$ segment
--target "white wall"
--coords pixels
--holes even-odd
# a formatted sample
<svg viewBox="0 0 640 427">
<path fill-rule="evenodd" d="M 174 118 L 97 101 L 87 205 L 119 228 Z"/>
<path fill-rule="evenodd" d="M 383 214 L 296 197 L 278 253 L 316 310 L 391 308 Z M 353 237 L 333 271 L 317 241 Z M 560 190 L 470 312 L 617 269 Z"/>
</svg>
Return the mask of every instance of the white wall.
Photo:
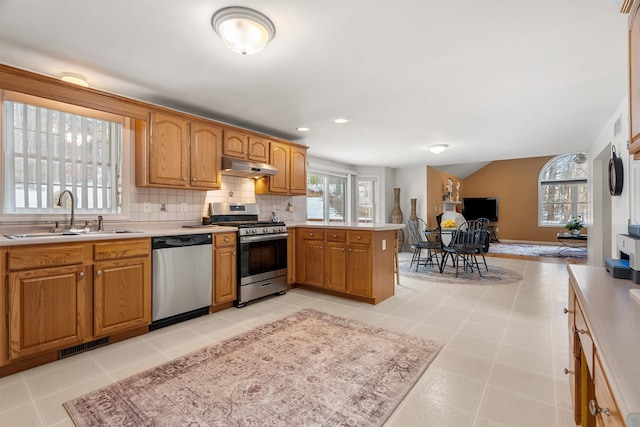
<svg viewBox="0 0 640 427">
<path fill-rule="evenodd" d="M 637 189 L 640 183 L 632 183 L 629 179 L 629 174 L 630 165 L 638 163 L 629 156 L 627 145 L 629 129 L 629 121 L 628 96 L 620 104 L 611 118 L 604 127 L 588 151 L 590 167 L 589 178 L 589 191 L 590 211 L 593 217 L 593 222 L 589 229 L 588 265 L 603 266 L 606 258 L 617 258 L 616 235 L 622 233 L 626 233 L 630 215 L 630 207 L 631 199 L 637 198 Z M 613 196 L 609 195 L 608 178 L 608 163 L 611 156 L 611 146 L 615 146 L 617 155 L 623 160 L 624 176 L 623 190 L 621 196 Z M 621 132 L 614 137 L 614 123 L 621 117 Z"/>
<path fill-rule="evenodd" d="M 410 198 L 417 198 L 416 209 L 416 215 L 426 220 L 427 212 L 427 191 L 426 187 L 427 177 L 427 166 L 419 166 L 396 169 L 395 176 L 394 185 L 401 189 L 400 194 L 400 205 L 405 221 L 410 217 Z M 393 204 L 393 198 L 390 203 Z"/>
</svg>

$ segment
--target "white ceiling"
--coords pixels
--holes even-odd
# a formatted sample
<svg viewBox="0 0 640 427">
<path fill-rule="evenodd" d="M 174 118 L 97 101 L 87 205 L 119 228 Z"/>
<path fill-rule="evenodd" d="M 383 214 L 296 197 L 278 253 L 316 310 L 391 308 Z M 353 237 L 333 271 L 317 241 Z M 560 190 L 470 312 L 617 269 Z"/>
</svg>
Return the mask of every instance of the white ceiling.
<svg viewBox="0 0 640 427">
<path fill-rule="evenodd" d="M 207 0 L 0 0 L 0 62 L 58 78 L 64 72 L 82 73 L 94 88 L 210 117 L 308 145 L 310 155 L 356 165 L 390 166 L 446 165 L 586 151 L 628 92 L 626 16 L 618 12 L 622 1 L 608 0 L 243 0 L 236 2 Z M 262 53 L 244 57 L 228 50 L 214 32 L 209 21 L 216 10 L 231 5 L 252 7 L 269 16 L 276 26 L 276 36 Z M 449 149 L 436 156 L 425 149 L 426 145 L 447 142 Z M 339 126 L 332 120 L 341 116 L 351 121 Z M 295 130 L 299 125 L 312 128 L 305 135 Z"/>
</svg>

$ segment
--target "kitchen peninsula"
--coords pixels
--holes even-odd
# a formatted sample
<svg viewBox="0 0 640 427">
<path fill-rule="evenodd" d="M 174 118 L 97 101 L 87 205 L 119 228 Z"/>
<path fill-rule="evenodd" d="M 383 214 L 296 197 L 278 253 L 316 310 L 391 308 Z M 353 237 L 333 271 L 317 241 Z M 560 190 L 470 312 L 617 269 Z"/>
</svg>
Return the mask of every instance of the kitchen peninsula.
<svg viewBox="0 0 640 427">
<path fill-rule="evenodd" d="M 289 233 L 294 234 L 295 256 L 295 286 L 316 291 L 369 303 L 376 304 L 394 295 L 394 257 L 397 231 L 404 228 L 404 224 L 357 224 L 313 222 L 288 225 Z"/>
</svg>

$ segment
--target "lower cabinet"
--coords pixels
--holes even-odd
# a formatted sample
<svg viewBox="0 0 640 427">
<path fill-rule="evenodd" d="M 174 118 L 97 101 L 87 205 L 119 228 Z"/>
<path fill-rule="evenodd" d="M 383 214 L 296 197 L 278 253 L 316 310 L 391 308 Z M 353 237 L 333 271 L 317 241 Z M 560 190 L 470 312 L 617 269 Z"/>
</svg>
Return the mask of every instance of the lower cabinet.
<svg viewBox="0 0 640 427">
<path fill-rule="evenodd" d="M 366 231 L 335 228 L 297 228 L 296 233 L 296 284 L 324 289 L 367 302 L 377 303 L 393 295 L 393 246 L 395 231 Z"/>
<path fill-rule="evenodd" d="M 89 243 L 18 246 L 6 249 L 6 261 L 8 293 L 5 305 L 8 319 L 8 362 L 52 352 L 97 339 L 148 325 L 151 318 L 151 291 L 150 238 Z"/>
<path fill-rule="evenodd" d="M 625 423 L 618 409 L 602 367 L 601 361 L 583 310 L 577 300 L 571 278 L 569 282 L 568 308 L 564 310 L 568 315 L 570 359 L 569 366 L 565 370 L 565 374 L 571 375 L 570 384 L 575 424 L 584 427 L 624 427 Z"/>
<path fill-rule="evenodd" d="M 237 299 L 237 265 L 236 242 L 236 233 L 214 234 L 213 263 L 214 278 L 213 283 L 213 306 L 217 305 L 232 302 Z"/>
<path fill-rule="evenodd" d="M 9 359 L 16 359 L 71 346 L 81 342 L 90 337 L 87 300 L 89 287 L 84 265 L 47 268 L 11 273 L 8 280 L 9 290 L 8 312 L 9 316 Z"/>
</svg>

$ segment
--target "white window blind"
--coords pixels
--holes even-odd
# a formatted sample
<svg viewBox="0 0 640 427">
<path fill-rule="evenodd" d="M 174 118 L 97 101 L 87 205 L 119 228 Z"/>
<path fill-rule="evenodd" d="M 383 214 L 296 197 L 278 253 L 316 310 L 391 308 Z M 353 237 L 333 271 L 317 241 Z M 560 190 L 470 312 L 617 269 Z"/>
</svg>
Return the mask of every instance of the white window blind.
<svg viewBox="0 0 640 427">
<path fill-rule="evenodd" d="M 7 91 L 3 101 L 4 117 L 4 173 L 3 214 L 29 214 L 52 213 L 61 190 L 67 189 L 74 192 L 78 213 L 120 213 L 122 135 L 124 118 L 120 116 Z"/>
</svg>

